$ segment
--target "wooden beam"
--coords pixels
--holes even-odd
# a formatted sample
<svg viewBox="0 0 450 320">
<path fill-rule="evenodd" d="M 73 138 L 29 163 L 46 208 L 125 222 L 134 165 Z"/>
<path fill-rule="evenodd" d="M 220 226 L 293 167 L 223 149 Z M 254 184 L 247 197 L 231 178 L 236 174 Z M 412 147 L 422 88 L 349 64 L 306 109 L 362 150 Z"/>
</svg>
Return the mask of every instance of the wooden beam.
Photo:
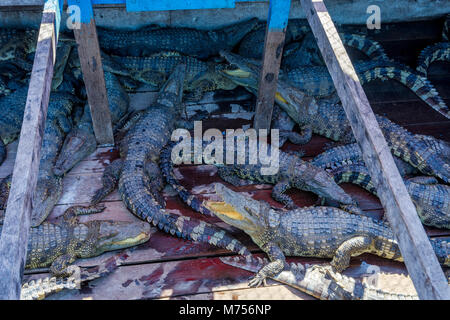
<svg viewBox="0 0 450 320">
<path fill-rule="evenodd" d="M 13 173 L 12 183 L 7 205 L 4 223 L 0 240 L 0 299 L 19 299 L 23 272 L 25 264 L 31 213 L 31 201 L 37 180 L 42 138 L 44 131 L 51 86 L 57 39 L 62 4 L 63 0 L 47 0 L 44 6 L 33 67 L 30 80 L 19 143 Z"/>
<path fill-rule="evenodd" d="M 69 0 L 67 4 L 80 6 L 81 12 L 81 21 L 79 29 L 74 29 L 75 38 L 78 45 L 78 50 L 81 68 L 88 98 L 95 136 L 98 144 L 104 146 L 114 144 L 114 140 L 111 120 L 111 116 L 108 102 L 99 44 L 93 12 L 91 0 Z"/>
<path fill-rule="evenodd" d="M 404 184 L 395 164 L 388 146 L 350 60 L 325 5 L 322 0 L 301 0 L 301 3 L 332 78 L 357 141 L 363 153 L 363 158 L 369 170 L 370 174 L 377 182 L 377 192 L 384 208 L 389 222 L 396 236 L 407 268 L 418 294 L 421 299 L 450 299 L 450 291 L 445 277 Z"/>
<path fill-rule="evenodd" d="M 264 50 L 259 82 L 257 101 L 253 127 L 256 129 L 265 129 L 269 130 L 272 117 L 273 107 L 277 85 L 278 77 L 283 50 L 286 30 L 289 15 L 290 5 L 290 0 L 271 0 L 270 3 L 265 38 Z"/>
</svg>

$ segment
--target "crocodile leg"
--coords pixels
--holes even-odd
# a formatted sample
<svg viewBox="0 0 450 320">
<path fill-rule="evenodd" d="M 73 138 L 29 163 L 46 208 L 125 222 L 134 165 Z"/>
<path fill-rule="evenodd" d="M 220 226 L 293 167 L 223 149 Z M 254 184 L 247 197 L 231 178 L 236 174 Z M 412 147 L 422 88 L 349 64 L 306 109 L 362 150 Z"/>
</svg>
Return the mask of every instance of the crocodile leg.
<svg viewBox="0 0 450 320">
<path fill-rule="evenodd" d="M 238 177 L 234 171 L 230 168 L 226 166 L 218 168 L 218 175 L 225 181 L 237 187 L 240 186 L 244 186 L 258 183 L 256 182 L 245 179 L 242 179 Z"/>
<path fill-rule="evenodd" d="M 272 277 L 280 273 L 287 265 L 284 254 L 280 248 L 275 244 L 270 242 L 261 247 L 262 250 L 266 252 L 271 262 L 261 268 L 254 277 L 250 279 L 249 284 L 250 287 L 257 287 L 262 284 L 266 285 L 266 277 Z"/>
<path fill-rule="evenodd" d="M 369 251 L 373 240 L 368 237 L 364 236 L 357 236 L 346 241 L 342 243 L 336 251 L 334 256 L 331 262 L 331 266 L 333 267 L 334 271 L 341 272 L 349 266 L 350 260 L 352 256 L 356 256 Z"/>
<path fill-rule="evenodd" d="M 77 216 L 80 215 L 85 215 L 97 213 L 104 211 L 106 207 L 102 204 L 96 204 L 98 205 L 84 206 L 73 206 L 67 209 L 64 213 L 63 218 L 65 222 L 70 224 L 75 226 L 78 222 Z"/>
<path fill-rule="evenodd" d="M 109 194 L 116 188 L 119 180 L 122 169 L 123 162 L 121 159 L 117 159 L 112 162 L 106 167 L 102 176 L 102 188 L 98 189 L 95 193 L 91 200 L 92 205 L 98 203 Z"/>
<path fill-rule="evenodd" d="M 289 141 L 294 144 L 297 144 L 302 145 L 307 143 L 311 140 L 312 136 L 312 130 L 311 126 L 305 126 L 302 128 L 302 132 L 301 134 L 294 132 L 290 132 L 288 136 Z"/>
<path fill-rule="evenodd" d="M 55 276 L 60 277 L 70 276 L 68 268 L 70 264 L 74 262 L 76 260 L 76 256 L 72 254 L 64 254 L 56 259 L 52 264 L 50 268 L 51 273 Z"/>
<path fill-rule="evenodd" d="M 160 192 L 162 191 L 164 185 L 165 185 L 163 177 L 158 165 L 156 163 L 152 162 L 147 162 L 144 168 L 147 175 L 150 181 L 150 184 L 148 185 L 148 189 L 150 192 L 155 198 L 158 203 L 163 207 L 165 207 L 166 203 L 163 197 Z"/>
<path fill-rule="evenodd" d="M 297 207 L 294 203 L 291 197 L 283 193 L 287 191 L 287 190 L 291 188 L 290 182 L 287 180 L 283 180 L 279 182 L 273 187 L 272 193 L 272 197 L 279 202 L 283 203 L 287 209 L 293 209 Z"/>
</svg>

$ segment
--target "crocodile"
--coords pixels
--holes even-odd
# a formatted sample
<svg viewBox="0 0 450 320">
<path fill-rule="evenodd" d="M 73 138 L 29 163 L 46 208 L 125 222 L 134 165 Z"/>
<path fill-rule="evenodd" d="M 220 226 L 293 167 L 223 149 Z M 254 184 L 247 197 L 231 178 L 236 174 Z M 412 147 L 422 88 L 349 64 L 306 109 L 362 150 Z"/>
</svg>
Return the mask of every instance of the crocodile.
<svg viewBox="0 0 450 320">
<path fill-rule="evenodd" d="M 71 113 L 74 104 L 79 103 L 79 99 L 68 93 L 53 92 L 50 97 L 42 144 L 37 184 L 33 196 L 32 201 L 33 207 L 31 215 L 31 226 L 37 226 L 44 221 L 58 201 L 62 194 L 62 178 L 53 174 L 53 167 L 66 135 L 72 128 Z M 4 203 L 0 204 L 0 207 L 5 207 L 12 178 L 10 174 L 5 180 L 0 183 L 0 189 L 3 193 L 1 197 Z"/>
<path fill-rule="evenodd" d="M 121 31 L 98 28 L 98 35 L 100 47 L 108 53 L 112 53 L 122 55 L 142 56 L 161 51 L 176 51 L 188 55 L 200 58 L 207 58 L 218 54 L 220 50 L 225 49 L 231 50 L 245 35 L 255 27 L 258 19 L 254 18 L 246 21 L 239 22 L 217 30 L 201 30 L 186 28 L 168 28 L 158 27 L 154 25 L 147 26 L 135 31 Z"/>
<path fill-rule="evenodd" d="M 222 201 L 206 201 L 205 205 L 219 218 L 229 224 L 246 232 L 252 239 L 268 256 L 271 262 L 263 267 L 249 282 L 250 287 L 260 285 L 268 277 L 276 275 L 288 266 L 285 256 L 297 256 L 327 258 L 332 258 L 330 265 L 333 272 L 341 272 L 349 266 L 351 257 L 366 253 L 371 253 L 381 257 L 397 261 L 403 261 L 399 247 L 394 234 L 390 227 L 385 223 L 366 216 L 352 214 L 334 207 L 308 207 L 287 211 L 283 211 L 271 208 L 269 204 L 263 201 L 257 201 L 246 195 L 231 190 L 220 184 L 216 184 L 215 190 L 218 197 Z M 447 237 L 442 239 L 429 239 L 440 263 L 445 266 L 450 266 L 450 242 Z"/>
<path fill-rule="evenodd" d="M 28 63 L 26 55 L 35 51 L 37 42 L 38 30 L 30 29 L 26 29 L 24 30 L 17 30 L 11 33 L 7 31 L 0 37 L 1 38 L 0 42 L 4 42 L 0 49 L 0 61 L 7 61 L 17 65 L 27 71 L 31 71 L 32 67 L 32 63 Z M 5 41 L 8 37 L 10 40 Z M 9 37 L 13 34 L 14 34 L 10 39 Z"/>
<path fill-rule="evenodd" d="M 266 22 L 261 23 L 261 21 L 254 29 L 245 35 L 239 45 L 238 52 L 241 55 L 248 58 L 261 59 L 264 47 L 265 36 L 266 28 Z M 289 43 L 295 40 L 299 40 L 303 38 L 310 30 L 309 24 L 306 20 L 302 19 L 290 19 L 287 26 L 286 30 L 285 39 L 284 43 Z"/>
<path fill-rule="evenodd" d="M 287 285 L 321 300 L 419 300 L 417 294 L 406 294 L 389 292 L 375 287 L 367 283 L 355 280 L 355 279 L 333 271 L 325 265 L 306 265 L 291 262 L 287 269 L 276 275 L 269 277 L 276 281 Z M 233 257 L 220 257 L 221 261 L 226 264 L 255 273 L 269 263 L 265 258 L 254 257 L 247 259 L 237 256 Z"/>
<path fill-rule="evenodd" d="M 116 270 L 128 257 L 128 255 L 124 253 L 120 253 L 107 259 L 94 267 L 81 269 L 81 268 L 75 265 L 71 265 L 67 267 L 67 272 L 71 274 L 69 277 L 61 277 L 49 276 L 35 280 L 32 280 L 22 284 L 20 296 L 20 300 L 41 300 L 51 295 L 59 292 L 65 289 L 71 290 L 75 289 L 79 289 L 82 284 L 105 276 Z"/>
<path fill-rule="evenodd" d="M 316 156 L 310 161 L 315 165 L 324 169 L 333 169 L 344 164 L 349 164 L 363 162 L 362 154 L 359 147 L 356 143 L 342 145 L 330 148 Z M 431 136 L 415 134 L 414 138 L 419 140 L 425 144 L 434 152 L 438 153 L 447 159 L 450 159 L 450 143 L 448 142 Z M 418 173 L 417 169 L 400 159 L 401 158 L 394 157 L 397 167 L 402 176 L 416 174 Z"/>
<path fill-rule="evenodd" d="M 356 201 L 334 182 L 333 177 L 321 169 L 300 158 L 299 154 L 283 152 L 279 149 L 279 160 L 277 165 L 279 166 L 277 173 L 268 175 L 263 174 L 261 169 L 267 166 L 258 159 L 256 164 L 248 164 L 251 157 L 249 145 L 247 140 L 244 157 L 245 163 L 239 165 L 236 149 L 234 153 L 235 164 L 215 164 L 218 169 L 219 176 L 225 181 L 235 186 L 240 186 L 258 183 L 267 183 L 275 185 L 272 191 L 272 197 L 283 204 L 288 208 L 292 209 L 297 207 L 291 197 L 284 193 L 291 188 L 294 188 L 315 193 L 324 199 L 337 201 L 349 210 L 356 207 Z M 173 142 L 164 147 L 160 155 L 160 168 L 166 180 L 179 194 L 182 199 L 195 210 L 201 212 L 208 212 L 196 205 L 200 202 L 182 186 L 178 182 L 173 172 L 173 164 L 171 159 L 174 148 L 177 144 Z M 267 153 L 271 155 L 270 144 L 267 148 Z M 206 142 L 204 148 L 209 147 Z M 184 154 L 179 156 L 185 158 Z M 226 150 L 226 143 L 223 149 Z M 195 152 L 191 152 L 192 157 Z"/>
<path fill-rule="evenodd" d="M 135 80 L 152 85 L 159 89 L 163 85 L 174 68 L 181 63 L 186 64 L 186 75 L 184 87 L 184 91 L 188 91 L 192 92 L 191 99 L 200 99 L 204 92 L 213 91 L 220 89 L 225 90 L 233 90 L 237 85 L 232 81 L 219 72 L 225 66 L 216 64 L 212 62 L 204 62 L 196 58 L 182 55 L 176 52 L 160 52 L 147 57 L 136 57 L 126 56 L 128 57 L 112 56 L 103 60 L 105 70 L 122 75 L 128 76 Z"/>
<path fill-rule="evenodd" d="M 150 237 L 150 225 L 145 222 L 129 222 L 102 220 L 95 220 L 83 223 L 79 222 L 78 215 L 82 215 L 102 212 L 106 207 L 102 205 L 97 205 L 93 206 L 73 206 L 67 209 L 59 220 L 55 222 L 45 222 L 34 228 L 30 228 L 30 232 L 28 242 L 25 269 L 49 268 L 52 275 L 58 277 L 71 276 L 67 269 L 77 258 L 88 258 L 98 256 L 108 251 L 113 251 L 138 245 L 146 242 Z"/>
<path fill-rule="evenodd" d="M 328 102 L 326 98 L 318 101 L 313 97 L 306 95 L 301 91 L 279 78 L 275 99 L 282 109 L 304 130 L 304 134 L 310 138 L 312 133 L 324 136 L 332 140 L 344 143 L 350 143 L 355 141 L 348 119 L 341 104 Z M 393 154 L 410 164 L 426 175 L 433 175 L 440 178 L 448 184 L 450 180 L 450 167 L 445 155 L 441 155 L 433 150 L 428 144 L 418 139 L 411 133 L 404 128 L 379 115 L 375 115 L 381 130 Z M 256 65 L 243 61 L 238 56 L 223 52 L 221 53 L 233 64 L 244 70 L 245 76 L 244 85 L 251 84 L 252 89 L 257 81 L 258 70 Z M 233 77 L 237 83 L 242 84 L 241 78 Z"/>
<path fill-rule="evenodd" d="M 396 80 L 411 90 L 423 101 L 432 108 L 447 118 L 450 118 L 450 111 L 431 83 L 426 78 L 416 74 L 412 69 L 397 62 L 384 59 L 370 61 L 359 61 L 353 64 L 362 85 L 380 78 L 383 81 L 390 79 Z M 285 72 L 280 71 L 279 79 L 288 83 L 309 95 L 319 98 L 327 98 L 332 95 L 336 95 L 334 84 L 326 66 L 300 66 Z M 260 62 L 242 57 L 228 52 L 222 51 L 221 55 L 229 61 L 233 67 L 237 65 L 238 69 L 225 69 L 221 71 L 232 80 L 245 87 L 257 88 L 259 68 Z"/>
<path fill-rule="evenodd" d="M 83 159 L 95 151 L 97 145 L 92 122 L 89 105 L 86 103 L 83 116 L 77 125 L 67 136 L 63 144 L 56 161 L 53 170 L 54 174 L 61 177 Z M 115 75 L 109 72 L 104 73 L 108 101 L 111 117 L 112 124 L 115 125 L 127 112 L 129 105 L 129 96 L 122 87 Z"/>
<path fill-rule="evenodd" d="M 440 228 L 450 229 L 450 186 L 443 184 L 439 184 L 436 178 L 427 176 L 417 176 L 403 180 L 406 188 L 415 206 L 420 219 L 424 225 Z M 355 163 L 353 164 L 343 165 L 329 171 L 334 177 L 335 181 L 339 184 L 345 182 L 353 183 L 362 187 L 373 194 L 377 196 L 376 188 L 364 163 Z"/>
<path fill-rule="evenodd" d="M 431 64 L 436 61 L 445 61 L 450 62 L 450 42 L 441 42 L 429 46 L 422 50 L 418 58 L 416 70 L 419 74 L 423 76 L 427 76 L 428 69 Z"/>
<path fill-rule="evenodd" d="M 73 44 L 69 42 L 59 42 L 56 52 L 56 56 L 54 68 L 53 72 L 52 85 L 51 87 L 52 91 L 56 91 L 63 81 L 64 73 L 71 51 L 73 47 Z"/>
<path fill-rule="evenodd" d="M 301 42 L 293 42 L 289 45 L 285 47 L 285 51 L 283 55 L 282 64 L 283 70 L 288 71 L 296 68 L 300 66 L 313 65 L 317 66 L 324 65 L 321 53 L 317 45 L 316 39 L 312 33 L 308 33 Z M 340 38 L 345 46 L 356 49 L 362 53 L 373 62 L 377 60 L 390 61 L 382 46 L 376 41 L 370 39 L 363 35 L 348 33 L 340 33 Z"/>
<path fill-rule="evenodd" d="M 188 217 L 180 216 L 164 210 L 165 202 L 159 192 L 163 186 L 162 179 L 157 163 L 161 149 L 168 141 L 180 117 L 180 109 L 186 65 L 179 65 L 174 70 L 165 84 L 161 89 L 155 103 L 144 111 L 135 123 L 126 134 L 120 143 L 121 158 L 114 161 L 106 168 L 102 178 L 103 187 L 96 191 L 90 203 L 98 203 L 105 196 L 116 188 L 117 183 L 119 193 L 125 205 L 134 215 L 143 220 L 154 225 L 168 233 L 185 239 L 208 243 L 215 246 L 225 248 L 243 255 L 250 255 L 248 249 L 237 240 L 227 234 L 224 230 L 203 221 Z"/>
<path fill-rule="evenodd" d="M 287 26 L 284 43 L 286 44 L 284 48 L 283 58 L 282 65 L 288 68 L 299 65 L 307 65 L 311 63 L 318 64 L 324 64 L 321 60 L 321 55 L 311 30 L 308 22 L 303 19 L 290 19 Z M 246 58 L 261 59 L 264 47 L 266 27 L 266 23 L 259 23 L 257 27 L 243 38 L 239 46 L 238 54 Z M 339 34 L 344 44 L 361 51 L 371 59 L 387 59 L 387 56 L 379 43 L 370 39 L 363 35 L 343 32 Z"/>
</svg>

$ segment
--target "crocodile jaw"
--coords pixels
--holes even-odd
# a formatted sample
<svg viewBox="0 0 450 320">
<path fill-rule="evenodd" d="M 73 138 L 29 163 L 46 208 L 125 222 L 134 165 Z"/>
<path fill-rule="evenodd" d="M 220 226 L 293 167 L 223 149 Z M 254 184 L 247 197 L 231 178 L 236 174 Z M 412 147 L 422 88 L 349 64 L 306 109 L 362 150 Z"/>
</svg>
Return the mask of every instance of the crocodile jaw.
<svg viewBox="0 0 450 320">
<path fill-rule="evenodd" d="M 67 136 L 64 142 L 63 146 L 53 169 L 53 173 L 59 176 L 63 175 L 67 172 L 73 167 L 80 161 L 95 151 L 96 145 L 96 140 L 93 132 L 80 129 L 81 128 L 77 128 L 71 131 Z"/>
<path fill-rule="evenodd" d="M 107 251 L 111 251 L 135 246 L 143 243 L 149 240 L 150 236 L 150 223 L 140 221 L 136 222 L 108 221 L 101 221 L 99 231 L 98 240 L 96 246 L 97 255 Z"/>
<path fill-rule="evenodd" d="M 251 235 L 259 229 L 259 224 L 258 217 L 253 216 L 246 208 L 250 208 L 254 213 L 258 213 L 260 210 L 260 202 L 249 197 L 233 191 L 227 188 L 223 185 L 217 182 L 215 185 L 216 194 L 223 201 L 205 201 L 204 205 L 215 214 L 218 218 L 231 225 L 242 230 Z"/>
</svg>

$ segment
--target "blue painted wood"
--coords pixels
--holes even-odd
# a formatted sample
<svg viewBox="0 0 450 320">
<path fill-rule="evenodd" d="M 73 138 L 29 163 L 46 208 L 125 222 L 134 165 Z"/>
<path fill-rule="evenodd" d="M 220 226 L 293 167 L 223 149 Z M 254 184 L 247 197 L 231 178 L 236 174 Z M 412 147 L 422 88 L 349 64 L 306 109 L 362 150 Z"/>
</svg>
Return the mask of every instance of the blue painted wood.
<svg viewBox="0 0 450 320">
<path fill-rule="evenodd" d="M 270 0 L 269 10 L 268 23 L 269 31 L 281 31 L 287 27 L 288 20 L 291 2 L 290 0 Z"/>
<path fill-rule="evenodd" d="M 79 7 L 80 9 L 81 19 L 81 23 L 89 24 L 94 17 L 93 11 L 92 4 L 91 0 L 68 0 L 68 5 L 75 5 Z M 112 0 L 107 0 L 110 1 Z"/>
<path fill-rule="evenodd" d="M 50 12 L 54 11 L 55 13 L 55 24 L 56 42 L 58 39 L 60 27 L 61 17 L 64 1 L 65 0 L 46 0 L 44 4 L 44 12 Z"/>
<path fill-rule="evenodd" d="M 92 4 L 94 5 L 101 4 L 125 4 L 126 2 L 126 0 L 92 0 Z"/>
<path fill-rule="evenodd" d="M 92 4 L 95 5 L 99 5 L 118 4 L 126 4 L 127 0 L 92 0 Z M 252 2 L 269 2 L 269 0 L 234 0 L 235 3 Z M 204 8 L 199 8 L 202 9 L 206 9 Z M 177 10 L 175 9 L 170 9 L 173 10 Z"/>
<path fill-rule="evenodd" d="M 161 0 L 157 1 L 153 0 L 126 0 L 126 5 L 127 11 L 133 12 L 142 11 L 155 11 L 178 10 L 203 9 L 226 8 L 235 8 L 235 0 Z"/>
</svg>

